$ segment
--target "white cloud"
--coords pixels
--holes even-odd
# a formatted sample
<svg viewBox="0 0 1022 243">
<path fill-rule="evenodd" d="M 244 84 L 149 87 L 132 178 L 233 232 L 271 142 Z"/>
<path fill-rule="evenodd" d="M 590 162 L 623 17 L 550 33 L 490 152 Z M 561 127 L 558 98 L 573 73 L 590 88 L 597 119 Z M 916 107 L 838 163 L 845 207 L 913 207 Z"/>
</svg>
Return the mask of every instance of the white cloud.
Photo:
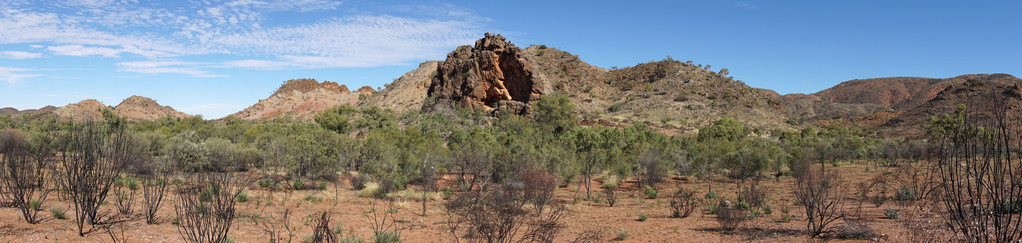
<svg viewBox="0 0 1022 243">
<path fill-rule="evenodd" d="M 750 10 L 756 10 L 759 9 L 755 6 L 749 3 L 745 2 L 736 2 L 735 4 L 736 6 Z"/>
<path fill-rule="evenodd" d="M 213 78 L 220 77 L 228 77 L 224 75 L 211 74 L 207 71 L 194 68 L 199 64 L 195 63 L 176 61 L 137 61 L 135 62 L 123 62 L 117 63 L 118 71 L 127 72 L 133 72 L 145 74 L 181 74 L 193 77 Z"/>
<path fill-rule="evenodd" d="M 14 84 L 18 83 L 23 80 L 41 76 L 40 74 L 24 73 L 30 71 L 36 71 L 31 69 L 16 68 L 8 67 L 0 67 L 0 80 L 8 83 L 9 84 Z"/>
<path fill-rule="evenodd" d="M 448 4 L 438 8 L 424 5 L 401 8 L 393 11 L 405 17 L 366 13 L 355 13 L 336 10 L 343 4 L 339 1 L 321 0 L 272 1 L 264 0 L 198 0 L 189 4 L 156 6 L 136 1 L 89 0 L 85 1 L 28 2 L 12 1 L 0 5 L 0 44 L 27 44 L 36 49 L 43 49 L 55 55 L 85 57 L 129 58 L 135 55 L 151 60 L 182 59 L 212 54 L 226 54 L 217 58 L 237 59 L 222 62 L 219 66 L 200 67 L 183 65 L 143 68 L 118 65 L 118 71 L 148 73 L 176 73 L 194 76 L 209 76 L 202 68 L 237 68 L 258 69 L 364 67 L 405 64 L 442 56 L 454 46 L 471 43 L 481 32 L 481 24 L 490 20 L 475 15 L 471 10 Z M 274 19 L 275 13 L 316 15 L 317 21 L 282 24 Z M 252 56 L 267 57 L 268 60 L 253 60 Z"/>
<path fill-rule="evenodd" d="M 13 59 L 26 59 L 41 58 L 43 55 L 40 53 L 34 53 L 18 51 L 2 51 L 4 52 L 0 52 L 0 58 Z"/>
<path fill-rule="evenodd" d="M 82 45 L 64 45 L 60 46 L 50 46 L 45 49 L 56 55 L 75 56 L 81 57 L 88 56 L 117 57 L 119 57 L 119 55 L 122 51 L 116 49 L 105 47 L 86 47 Z"/>
</svg>

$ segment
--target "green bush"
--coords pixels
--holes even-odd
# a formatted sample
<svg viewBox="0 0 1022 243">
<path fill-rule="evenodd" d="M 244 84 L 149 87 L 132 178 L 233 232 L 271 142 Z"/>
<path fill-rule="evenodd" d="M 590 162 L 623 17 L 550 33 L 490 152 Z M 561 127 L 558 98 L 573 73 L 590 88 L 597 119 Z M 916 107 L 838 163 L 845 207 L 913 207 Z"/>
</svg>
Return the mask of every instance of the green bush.
<svg viewBox="0 0 1022 243">
<path fill-rule="evenodd" d="M 272 187 L 274 185 L 274 181 L 272 179 L 268 178 L 264 179 L 259 181 L 259 186 L 264 189 L 268 189 Z"/>
<path fill-rule="evenodd" d="M 894 209 L 885 209 L 884 215 L 888 218 L 891 219 L 895 219 L 900 218 L 900 213 L 898 210 Z"/>
<path fill-rule="evenodd" d="M 327 183 L 325 182 L 320 182 L 318 185 L 317 189 L 323 191 L 321 190 L 326 190 L 327 188 Z"/>
<path fill-rule="evenodd" d="M 638 218 L 637 220 L 641 222 L 643 222 L 647 220 L 648 219 L 648 215 L 645 213 L 640 213 L 638 214 Z"/>
<path fill-rule="evenodd" d="M 292 190 L 299 191 L 304 189 L 304 183 L 299 179 L 292 182 Z"/>
<path fill-rule="evenodd" d="M 895 198 L 900 201 L 909 201 L 916 200 L 917 198 L 916 192 L 911 188 L 903 186 L 896 191 L 896 193 Z"/>
<path fill-rule="evenodd" d="M 42 202 L 43 201 L 41 201 L 37 199 L 33 199 L 29 201 L 29 208 L 32 210 L 36 211 L 40 210 Z"/>
<path fill-rule="evenodd" d="M 66 219 L 65 211 L 62 210 L 57 208 L 52 208 L 50 211 L 52 217 L 56 219 Z"/>
<path fill-rule="evenodd" d="M 242 192 L 237 195 L 237 201 L 243 203 L 248 201 L 248 196 L 247 192 L 242 191 Z"/>
<path fill-rule="evenodd" d="M 712 191 L 710 191 L 705 194 L 704 198 L 710 200 L 714 200 L 718 197 L 716 193 Z"/>
<path fill-rule="evenodd" d="M 658 192 L 654 187 L 646 185 L 648 186 L 644 187 L 643 191 L 646 196 L 647 199 L 656 199 L 658 196 Z"/>
<path fill-rule="evenodd" d="M 383 231 L 374 235 L 373 239 L 375 243 L 397 243 L 402 242 L 401 237 L 399 233 L 394 231 Z"/>
<path fill-rule="evenodd" d="M 627 239 L 629 235 L 629 233 L 628 232 L 624 230 L 619 230 L 614 240 L 619 241 L 623 241 Z"/>
</svg>

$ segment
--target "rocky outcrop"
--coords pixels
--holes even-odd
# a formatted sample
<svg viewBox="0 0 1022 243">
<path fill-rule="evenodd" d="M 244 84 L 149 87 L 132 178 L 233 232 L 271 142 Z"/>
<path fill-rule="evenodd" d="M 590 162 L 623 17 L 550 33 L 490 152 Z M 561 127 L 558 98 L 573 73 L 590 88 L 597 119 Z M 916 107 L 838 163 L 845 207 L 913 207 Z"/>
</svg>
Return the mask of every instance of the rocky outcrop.
<svg viewBox="0 0 1022 243">
<path fill-rule="evenodd" d="M 325 81 L 321 83 L 313 79 L 294 79 L 286 82 L 269 97 L 233 115 L 243 119 L 263 119 L 281 116 L 288 116 L 300 119 L 310 119 L 318 112 L 340 104 L 346 104 L 353 105 L 357 103 L 361 94 L 370 94 L 375 91 L 370 88 L 364 87 L 352 93 L 345 85 L 340 85 L 335 82 Z"/>
<path fill-rule="evenodd" d="M 155 101 L 149 98 L 140 96 L 131 96 L 123 101 L 113 109 L 114 113 L 130 121 L 155 120 L 165 117 L 178 118 L 184 118 L 191 116 L 176 110 L 169 106 L 162 106 Z"/>
<path fill-rule="evenodd" d="M 363 86 L 356 90 L 355 93 L 364 94 L 372 94 L 376 92 L 371 86 Z"/>
<path fill-rule="evenodd" d="M 507 110 L 517 114 L 524 114 L 531 113 L 529 103 L 537 100 L 544 94 L 543 85 L 538 79 L 534 78 L 532 69 L 522 54 L 522 50 L 513 44 L 507 42 L 503 36 L 487 33 L 484 38 L 476 41 L 475 46 L 460 46 L 454 51 L 448 54 L 447 59 L 437 67 L 437 75 L 433 78 L 428 93 L 429 97 L 434 97 L 439 104 L 450 103 L 472 109 L 498 110 Z"/>
</svg>

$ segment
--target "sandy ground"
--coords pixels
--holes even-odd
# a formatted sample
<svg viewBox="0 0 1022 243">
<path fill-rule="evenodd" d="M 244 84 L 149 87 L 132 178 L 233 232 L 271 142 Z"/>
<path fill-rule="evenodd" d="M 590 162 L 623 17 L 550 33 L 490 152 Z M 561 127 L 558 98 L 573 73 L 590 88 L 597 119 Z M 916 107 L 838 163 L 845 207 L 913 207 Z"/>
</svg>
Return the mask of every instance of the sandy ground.
<svg viewBox="0 0 1022 243">
<path fill-rule="evenodd" d="M 627 232 L 626 242 L 802 242 L 810 240 L 805 233 L 806 224 L 801 207 L 793 205 L 794 200 L 790 188 L 793 178 L 763 180 L 761 184 L 767 189 L 773 213 L 748 221 L 734 232 L 720 232 L 714 215 L 706 214 L 706 207 L 700 207 L 688 218 L 672 218 L 667 198 L 646 199 L 640 190 L 636 190 L 634 181 L 624 180 L 618 195 L 618 203 L 613 207 L 608 206 L 601 191 L 594 188 L 594 194 L 601 200 L 579 200 L 573 204 L 574 198 L 586 194 L 574 185 L 557 189 L 557 198 L 568 205 L 569 215 L 563 219 L 564 227 L 556 241 L 569 242 L 586 230 L 600 230 L 605 241 L 612 241 L 621 232 Z M 254 220 L 252 216 L 263 217 L 277 217 L 286 208 L 293 210 L 289 223 L 294 232 L 293 241 L 298 242 L 310 236 L 320 212 L 331 212 L 334 227 L 344 228 L 344 234 L 354 234 L 371 241 L 372 229 L 363 212 L 370 209 L 370 201 L 382 209 L 388 205 L 385 200 L 360 198 L 344 184 L 338 189 L 331 185 L 327 190 L 281 191 L 272 192 L 251 187 L 248 191 L 249 202 L 239 203 L 238 216 L 229 234 L 236 242 L 267 242 L 268 237 L 260 223 L 266 220 Z M 15 208 L 0 208 L 0 242 L 113 242 L 106 230 L 98 229 L 83 237 L 78 236 L 74 222 L 70 219 L 54 219 L 48 211 L 52 208 L 69 208 L 68 203 L 58 199 L 56 193 L 52 193 L 42 207 L 45 211 L 39 213 L 45 221 L 34 225 L 25 223 Z M 434 196 L 427 204 L 427 213 L 423 217 L 421 202 L 397 200 L 393 205 L 398 209 L 394 219 L 405 242 L 450 242 L 454 240 L 446 230 L 446 217 L 442 208 L 442 199 Z M 917 207 L 900 203 L 888 202 L 879 207 L 862 202 L 861 219 L 883 236 L 872 240 L 888 242 L 914 241 L 906 233 L 903 224 L 909 220 L 928 221 L 932 224 L 940 224 L 940 219 L 913 217 L 911 212 Z M 141 215 L 122 216 L 130 219 L 111 228 L 115 234 L 122 234 L 131 242 L 183 242 L 172 222 L 175 197 L 172 193 L 158 214 L 163 218 L 160 224 L 146 225 Z M 877 168 L 866 172 L 866 165 L 844 165 L 836 168 L 847 182 L 866 181 L 878 172 Z M 674 178 L 660 186 L 662 197 L 680 186 L 696 190 L 700 199 L 707 190 L 706 181 L 688 182 L 683 178 Z M 728 198 L 735 198 L 737 187 L 734 181 L 719 180 L 712 183 L 713 189 Z M 850 213 L 860 206 L 859 200 L 855 201 L 851 184 L 847 184 L 849 198 L 843 208 Z M 896 209 L 902 212 L 902 219 L 889 219 L 884 216 L 884 209 Z M 117 214 L 111 198 L 101 209 L 111 215 Z M 794 220 L 782 222 L 784 205 L 790 205 L 790 215 L 794 215 Z M 649 215 L 648 220 L 641 222 L 637 220 L 640 213 Z M 74 212 L 72 208 L 67 213 L 68 218 L 73 218 Z M 869 240 L 844 240 L 830 238 L 837 242 Z M 135 207 L 136 215 L 140 210 L 140 200 Z M 842 225 L 843 220 L 837 220 L 832 226 Z"/>
</svg>

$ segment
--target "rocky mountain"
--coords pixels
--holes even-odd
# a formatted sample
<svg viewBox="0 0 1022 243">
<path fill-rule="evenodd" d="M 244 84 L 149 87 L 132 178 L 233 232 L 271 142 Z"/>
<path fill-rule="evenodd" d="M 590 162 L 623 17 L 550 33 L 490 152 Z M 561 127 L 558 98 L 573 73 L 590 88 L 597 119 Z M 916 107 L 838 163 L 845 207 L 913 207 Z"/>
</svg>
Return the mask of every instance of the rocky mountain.
<svg viewBox="0 0 1022 243">
<path fill-rule="evenodd" d="M 174 118 L 184 118 L 191 116 L 176 110 L 169 106 L 162 106 L 155 101 L 149 98 L 140 96 L 131 96 L 123 101 L 113 109 L 114 113 L 130 121 L 155 120 L 168 116 Z"/>
<path fill-rule="evenodd" d="M 370 96 L 376 92 L 370 87 L 365 86 L 354 92 L 349 91 L 347 87 L 334 82 L 326 81 L 321 83 L 313 79 L 293 79 L 286 82 L 269 97 L 233 115 L 243 119 L 263 119 L 281 116 L 288 116 L 301 119 L 310 119 L 318 112 L 340 104 L 356 105 L 359 100 L 360 96 Z"/>
</svg>

